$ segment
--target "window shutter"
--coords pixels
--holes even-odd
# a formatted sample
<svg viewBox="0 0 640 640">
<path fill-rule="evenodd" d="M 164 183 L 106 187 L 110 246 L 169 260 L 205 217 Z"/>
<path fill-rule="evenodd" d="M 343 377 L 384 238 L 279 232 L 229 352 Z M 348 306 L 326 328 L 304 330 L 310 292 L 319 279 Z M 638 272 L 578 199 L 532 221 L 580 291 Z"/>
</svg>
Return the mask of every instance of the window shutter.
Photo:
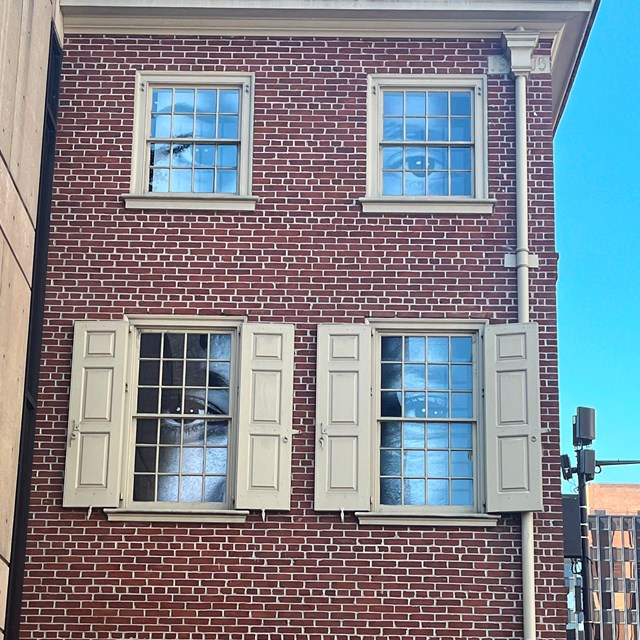
<svg viewBox="0 0 640 640">
<path fill-rule="evenodd" d="M 372 427 L 371 415 L 371 328 L 367 325 L 350 325 L 331 324 L 318 326 L 316 437 L 315 510 L 370 510 L 370 448 Z"/>
<path fill-rule="evenodd" d="M 117 507 L 119 502 L 120 468 L 125 398 L 125 373 L 128 331 L 128 323 L 124 321 L 79 321 L 75 324 L 72 363 L 69 416 L 69 428 L 64 485 L 63 507 Z"/>
<path fill-rule="evenodd" d="M 238 442 L 236 499 L 235 508 L 286 510 L 290 509 L 293 386 L 294 326 L 285 324 L 266 324 L 248 323 L 242 326 L 239 406 L 238 417 Z"/>
<path fill-rule="evenodd" d="M 542 475 L 540 429 L 540 394 L 538 340 L 538 328 L 534 323 L 521 324 L 491 325 L 485 330 L 485 379 L 487 512 L 535 511 L 542 509 Z"/>
</svg>

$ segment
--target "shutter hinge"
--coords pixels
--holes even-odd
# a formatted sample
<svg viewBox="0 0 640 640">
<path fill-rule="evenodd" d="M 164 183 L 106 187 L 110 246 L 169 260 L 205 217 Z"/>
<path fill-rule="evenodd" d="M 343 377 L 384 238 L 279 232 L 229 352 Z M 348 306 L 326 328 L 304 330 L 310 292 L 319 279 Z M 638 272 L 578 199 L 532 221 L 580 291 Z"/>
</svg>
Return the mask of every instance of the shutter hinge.
<svg viewBox="0 0 640 640">
<path fill-rule="evenodd" d="M 128 393 L 129 391 L 129 386 L 128 382 L 125 382 L 125 393 Z"/>
<path fill-rule="evenodd" d="M 376 95 L 377 93 L 377 89 L 376 85 L 372 85 L 371 90 L 373 95 Z"/>
<path fill-rule="evenodd" d="M 373 506 L 373 496 L 370 496 L 370 510 L 372 510 Z"/>
<path fill-rule="evenodd" d="M 120 492 L 119 497 L 119 502 L 123 502 L 124 498 L 123 494 L 124 493 Z"/>
<path fill-rule="evenodd" d="M 134 326 L 130 325 L 128 327 L 128 333 L 132 333 L 133 331 L 133 327 Z"/>
<path fill-rule="evenodd" d="M 486 398 L 485 397 L 485 389 L 483 388 L 482 387 L 481 394 L 482 399 Z"/>
</svg>

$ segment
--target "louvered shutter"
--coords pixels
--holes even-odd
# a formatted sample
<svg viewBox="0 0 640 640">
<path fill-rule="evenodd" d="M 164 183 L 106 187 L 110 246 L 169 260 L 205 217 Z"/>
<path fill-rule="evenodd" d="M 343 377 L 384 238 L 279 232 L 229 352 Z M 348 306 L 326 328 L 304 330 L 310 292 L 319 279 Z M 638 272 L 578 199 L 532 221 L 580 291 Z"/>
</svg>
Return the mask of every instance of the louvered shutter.
<svg viewBox="0 0 640 640">
<path fill-rule="evenodd" d="M 64 486 L 63 507 L 118 507 L 122 438 L 125 416 L 125 375 L 128 331 L 128 323 L 124 321 L 77 321 L 74 328 L 74 336 L 69 413 L 69 426 Z"/>
<path fill-rule="evenodd" d="M 534 511 L 542 509 L 542 479 L 540 425 L 540 396 L 538 338 L 538 329 L 535 323 L 522 324 L 490 325 L 485 332 L 485 403 L 487 506 L 487 512 L 511 512 Z"/>
<path fill-rule="evenodd" d="M 235 508 L 288 510 L 290 507 L 294 339 L 294 326 L 285 324 L 246 323 L 241 330 L 241 362 L 238 425 L 238 452 L 236 497 Z"/>
<path fill-rule="evenodd" d="M 371 416 L 371 328 L 367 325 L 348 325 L 333 324 L 318 326 L 317 384 L 315 510 L 370 510 L 370 449 L 373 427 Z"/>
</svg>

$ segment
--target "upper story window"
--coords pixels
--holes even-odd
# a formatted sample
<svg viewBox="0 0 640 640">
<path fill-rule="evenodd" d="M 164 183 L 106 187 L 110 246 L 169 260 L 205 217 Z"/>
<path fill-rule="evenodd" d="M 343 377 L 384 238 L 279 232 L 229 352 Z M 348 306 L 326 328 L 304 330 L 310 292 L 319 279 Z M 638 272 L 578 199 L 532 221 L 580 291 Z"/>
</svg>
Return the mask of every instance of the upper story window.
<svg viewBox="0 0 640 640">
<path fill-rule="evenodd" d="M 140 208 L 254 209 L 256 199 L 251 196 L 253 77 L 249 74 L 162 74 L 149 72 L 139 74 L 132 166 L 132 193 L 124 198 L 128 207 Z"/>
<path fill-rule="evenodd" d="M 364 212 L 486 213 L 491 211 L 491 203 L 486 200 L 487 188 L 486 163 L 486 122 L 484 100 L 484 78 L 477 76 L 408 76 L 391 74 L 370 76 L 370 98 L 368 116 L 368 172 L 367 195 L 362 201 Z"/>
</svg>

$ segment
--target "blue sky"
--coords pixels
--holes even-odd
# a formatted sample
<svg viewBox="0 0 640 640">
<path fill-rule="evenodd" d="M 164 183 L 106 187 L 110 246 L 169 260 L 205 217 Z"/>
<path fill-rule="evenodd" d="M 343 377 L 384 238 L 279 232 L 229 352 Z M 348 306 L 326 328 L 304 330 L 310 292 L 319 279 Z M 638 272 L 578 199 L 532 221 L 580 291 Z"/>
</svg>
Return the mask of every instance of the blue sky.
<svg viewBox="0 0 640 640">
<path fill-rule="evenodd" d="M 640 458 L 640 228 L 640 48 L 638 44 L 640 5 L 639 0 L 603 0 L 569 100 L 555 138 L 557 240 L 560 256 L 558 288 L 562 453 L 571 453 L 571 419 L 577 405 L 596 408 L 596 440 L 594 445 L 599 459 Z M 606 469 L 597 479 L 603 482 L 640 482 L 640 465 Z"/>
</svg>

